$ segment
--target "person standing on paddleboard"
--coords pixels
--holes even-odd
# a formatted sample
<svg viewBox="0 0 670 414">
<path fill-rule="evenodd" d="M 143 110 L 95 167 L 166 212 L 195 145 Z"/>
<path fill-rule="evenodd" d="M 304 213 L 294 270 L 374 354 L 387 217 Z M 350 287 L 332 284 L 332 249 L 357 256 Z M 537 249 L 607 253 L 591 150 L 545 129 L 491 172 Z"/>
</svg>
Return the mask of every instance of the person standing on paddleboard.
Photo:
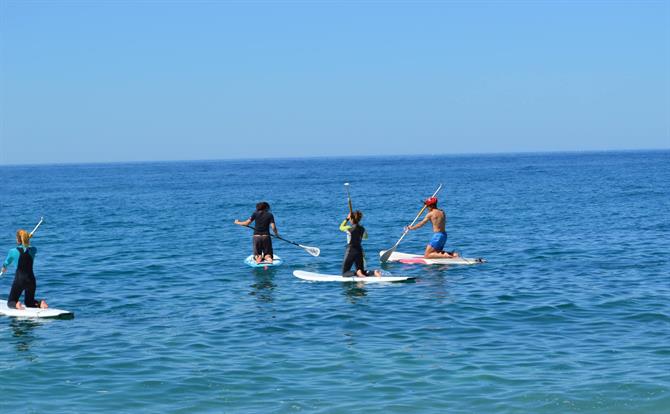
<svg viewBox="0 0 670 414">
<path fill-rule="evenodd" d="M 22 293 L 25 291 L 25 306 L 33 308 L 38 308 L 46 309 L 48 306 L 45 300 L 38 301 L 35 299 L 36 285 L 36 280 L 33 270 L 34 258 L 36 254 L 36 248 L 30 245 L 30 234 L 23 229 L 19 229 L 16 234 L 16 239 L 18 246 L 10 250 L 2 266 L 2 273 L 6 272 L 8 266 L 17 261 L 15 276 L 6 305 L 11 309 L 25 309 L 19 300 Z"/>
<path fill-rule="evenodd" d="M 367 233 L 364 227 L 360 223 L 363 216 L 362 212 L 357 210 L 349 214 L 345 220 L 340 224 L 340 230 L 347 233 L 348 244 L 346 249 L 342 267 L 342 276 L 350 277 L 353 276 L 364 277 L 373 275 L 378 277 L 382 274 L 378 269 L 373 272 L 365 270 L 364 265 L 364 255 L 362 245 L 362 240 L 367 238 Z M 357 270 L 352 273 L 351 268 L 354 264 Z M 352 225 L 347 225 L 348 221 Z"/>
<path fill-rule="evenodd" d="M 447 240 L 446 224 L 447 218 L 443 210 L 437 208 L 438 199 L 435 197 L 431 197 L 423 201 L 429 211 L 421 222 L 415 225 L 406 226 L 406 231 L 418 229 L 430 221 L 433 227 L 433 237 L 427 246 L 424 254 L 424 258 L 438 259 L 443 258 L 452 258 L 459 257 L 459 254 L 455 252 L 446 252 L 443 250 Z"/>
<path fill-rule="evenodd" d="M 269 232 L 271 227 L 276 236 L 279 236 L 274 217 L 270 210 L 270 205 L 266 202 L 259 202 L 256 206 L 256 211 L 252 214 L 250 218 L 244 221 L 235 220 L 235 224 L 243 226 L 247 226 L 255 221 L 253 237 L 253 250 L 254 258 L 257 263 L 265 262 L 269 263 L 273 263 L 273 253 L 272 240 Z"/>
</svg>

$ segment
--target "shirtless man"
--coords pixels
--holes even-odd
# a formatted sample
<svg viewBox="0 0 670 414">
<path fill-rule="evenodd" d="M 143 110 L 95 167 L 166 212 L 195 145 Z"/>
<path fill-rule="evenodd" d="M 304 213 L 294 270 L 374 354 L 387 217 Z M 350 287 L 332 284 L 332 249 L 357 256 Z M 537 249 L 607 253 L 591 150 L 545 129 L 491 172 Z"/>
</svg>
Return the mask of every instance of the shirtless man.
<svg viewBox="0 0 670 414">
<path fill-rule="evenodd" d="M 432 197 L 424 201 L 425 206 L 429 209 L 429 212 L 422 221 L 415 225 L 406 227 L 406 230 L 414 230 L 419 228 L 426 224 L 429 220 L 432 224 L 434 233 L 430 242 L 426 247 L 424 258 L 438 259 L 459 257 L 459 254 L 455 252 L 445 252 L 443 249 L 447 239 L 447 234 L 445 230 L 446 222 L 446 215 L 443 210 L 437 208 L 438 198 Z"/>
</svg>

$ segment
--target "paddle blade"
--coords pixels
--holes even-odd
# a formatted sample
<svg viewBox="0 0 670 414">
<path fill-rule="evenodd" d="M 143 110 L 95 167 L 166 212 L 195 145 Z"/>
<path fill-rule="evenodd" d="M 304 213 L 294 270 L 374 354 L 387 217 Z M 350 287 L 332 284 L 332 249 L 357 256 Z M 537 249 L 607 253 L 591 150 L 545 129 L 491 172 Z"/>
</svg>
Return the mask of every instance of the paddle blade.
<svg viewBox="0 0 670 414">
<path fill-rule="evenodd" d="M 318 257 L 320 254 L 320 249 L 316 247 L 313 247 L 300 245 L 306 252 L 315 257 Z"/>
<path fill-rule="evenodd" d="M 396 246 L 395 246 L 390 249 L 385 251 L 380 252 L 380 261 L 381 263 L 385 263 L 390 257 L 395 250 L 396 248 Z"/>
</svg>

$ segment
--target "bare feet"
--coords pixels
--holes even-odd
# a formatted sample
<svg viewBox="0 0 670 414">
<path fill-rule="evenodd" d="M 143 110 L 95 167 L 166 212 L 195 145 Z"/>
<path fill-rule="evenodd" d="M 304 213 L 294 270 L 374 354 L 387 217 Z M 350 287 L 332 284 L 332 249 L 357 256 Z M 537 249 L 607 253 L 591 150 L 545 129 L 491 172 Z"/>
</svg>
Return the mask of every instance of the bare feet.
<svg viewBox="0 0 670 414">
<path fill-rule="evenodd" d="M 374 271 L 374 276 L 377 277 L 381 277 L 382 275 L 381 271 L 377 269 L 375 270 Z"/>
<path fill-rule="evenodd" d="M 25 308 L 21 303 L 20 301 L 17 301 L 15 307 L 18 310 L 24 310 Z"/>
<path fill-rule="evenodd" d="M 262 256 L 258 255 L 253 257 L 255 258 L 254 259 L 257 264 L 260 264 L 262 261 Z"/>
<path fill-rule="evenodd" d="M 269 255 L 266 255 L 264 259 L 265 262 L 268 263 L 273 263 L 273 257 Z"/>
<path fill-rule="evenodd" d="M 48 307 L 48 305 L 45 300 L 41 300 L 40 304 L 40 308 L 43 309 L 47 309 Z"/>
</svg>

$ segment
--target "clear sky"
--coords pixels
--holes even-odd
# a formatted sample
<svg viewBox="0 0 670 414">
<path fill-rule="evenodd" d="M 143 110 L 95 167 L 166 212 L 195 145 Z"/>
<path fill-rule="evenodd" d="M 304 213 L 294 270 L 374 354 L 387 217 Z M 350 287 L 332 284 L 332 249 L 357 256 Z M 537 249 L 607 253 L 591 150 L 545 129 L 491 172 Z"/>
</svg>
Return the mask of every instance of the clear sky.
<svg viewBox="0 0 670 414">
<path fill-rule="evenodd" d="M 0 0 L 0 164 L 49 163 L 362 155 L 434 154 L 670 148 L 670 1 L 365 1 L 249 1 L 62 1 Z"/>
</svg>

